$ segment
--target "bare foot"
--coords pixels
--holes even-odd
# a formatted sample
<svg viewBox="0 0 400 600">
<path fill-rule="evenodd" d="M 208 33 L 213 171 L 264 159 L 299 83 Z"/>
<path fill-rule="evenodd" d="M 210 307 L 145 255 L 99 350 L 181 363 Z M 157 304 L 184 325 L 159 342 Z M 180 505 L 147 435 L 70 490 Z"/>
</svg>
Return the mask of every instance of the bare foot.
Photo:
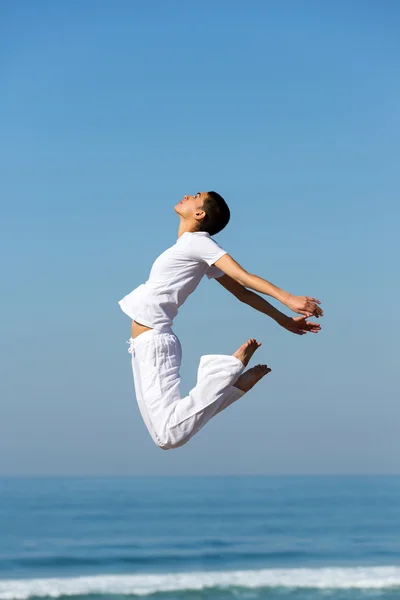
<svg viewBox="0 0 400 600">
<path fill-rule="evenodd" d="M 234 387 L 236 387 L 244 392 L 248 392 L 259 380 L 272 370 L 266 365 L 256 365 L 256 366 L 248 370 L 242 374 L 234 384 Z"/>
<path fill-rule="evenodd" d="M 261 342 L 257 342 L 254 338 L 250 338 L 250 339 L 239 347 L 239 349 L 232 355 L 238 358 L 246 367 L 249 362 L 252 356 L 257 349 L 261 346 Z"/>
</svg>

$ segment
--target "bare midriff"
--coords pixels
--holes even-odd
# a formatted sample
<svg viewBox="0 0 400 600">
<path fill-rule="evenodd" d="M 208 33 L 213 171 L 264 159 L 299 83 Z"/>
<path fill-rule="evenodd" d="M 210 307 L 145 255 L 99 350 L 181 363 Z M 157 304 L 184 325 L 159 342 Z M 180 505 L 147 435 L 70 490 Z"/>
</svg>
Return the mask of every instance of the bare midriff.
<svg viewBox="0 0 400 600">
<path fill-rule="evenodd" d="M 133 320 L 132 323 L 132 328 L 131 337 L 134 339 L 146 331 L 153 329 L 153 328 L 145 326 Z"/>
</svg>

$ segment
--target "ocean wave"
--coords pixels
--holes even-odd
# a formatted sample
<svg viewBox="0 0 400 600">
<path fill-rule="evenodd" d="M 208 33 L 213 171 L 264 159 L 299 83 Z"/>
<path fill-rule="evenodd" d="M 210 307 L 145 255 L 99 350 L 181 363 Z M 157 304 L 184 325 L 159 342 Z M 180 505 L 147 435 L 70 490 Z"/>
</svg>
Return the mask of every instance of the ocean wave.
<svg viewBox="0 0 400 600">
<path fill-rule="evenodd" d="M 136 575 L 105 575 L 64 578 L 0 580 L 0 600 L 26 600 L 30 598 L 58 598 L 63 596 L 106 595 L 134 595 L 143 596 L 163 592 L 199 591 L 203 589 L 240 588 L 244 589 L 279 588 L 340 589 L 378 589 L 400 587 L 400 566 L 386 566 L 384 567 L 361 567 L 345 568 L 341 567 L 306 569 L 282 569 L 185 573 Z"/>
<path fill-rule="evenodd" d="M 303 551 L 286 550 L 270 552 L 264 551 L 246 551 L 233 548 L 220 548 L 216 547 L 202 551 L 195 547 L 190 550 L 183 548 L 161 552 L 147 550 L 140 553 L 110 553 L 105 556 L 80 556 L 45 554 L 41 555 L 8 557 L 4 559 L 0 556 L 0 572 L 8 570 L 10 566 L 15 566 L 32 569 L 42 568 L 89 567 L 106 567 L 112 565 L 151 566 L 176 564 L 178 562 L 182 565 L 190 563 L 194 560 L 211 565 L 217 560 L 233 560 L 238 557 L 242 560 L 274 560 L 303 559 L 314 555 Z"/>
</svg>

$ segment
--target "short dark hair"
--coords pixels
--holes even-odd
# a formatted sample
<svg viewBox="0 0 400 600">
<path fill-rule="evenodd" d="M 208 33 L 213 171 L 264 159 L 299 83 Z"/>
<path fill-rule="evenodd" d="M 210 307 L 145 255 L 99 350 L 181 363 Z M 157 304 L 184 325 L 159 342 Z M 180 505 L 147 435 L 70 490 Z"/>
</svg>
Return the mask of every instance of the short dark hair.
<svg viewBox="0 0 400 600">
<path fill-rule="evenodd" d="M 220 232 L 228 223 L 230 219 L 230 210 L 224 199 L 217 193 L 213 191 L 207 192 L 207 196 L 204 200 L 202 207 L 206 214 L 206 215 L 199 223 L 198 231 L 203 231 L 208 232 L 211 236 Z"/>
</svg>

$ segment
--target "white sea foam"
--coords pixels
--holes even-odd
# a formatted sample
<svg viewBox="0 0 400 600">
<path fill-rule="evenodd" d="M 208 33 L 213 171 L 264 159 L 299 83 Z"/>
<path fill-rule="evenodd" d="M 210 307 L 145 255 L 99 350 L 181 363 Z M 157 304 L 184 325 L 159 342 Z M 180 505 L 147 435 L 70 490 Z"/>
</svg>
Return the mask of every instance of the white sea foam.
<svg viewBox="0 0 400 600">
<path fill-rule="evenodd" d="M 151 593 L 190 590 L 200 590 L 206 588 L 223 588 L 238 587 L 251 589 L 269 587 L 332 589 L 377 589 L 393 587 L 400 587 L 400 566 L 387 566 L 385 567 L 324 568 L 304 569 L 283 569 L 184 573 L 166 574 L 118 575 L 105 575 L 65 578 L 0 580 L 0 600 L 24 600 L 34 597 L 46 597 L 57 598 L 61 596 L 72 596 L 92 594 L 112 594 L 125 595 L 134 594 L 143 596 Z"/>
</svg>

